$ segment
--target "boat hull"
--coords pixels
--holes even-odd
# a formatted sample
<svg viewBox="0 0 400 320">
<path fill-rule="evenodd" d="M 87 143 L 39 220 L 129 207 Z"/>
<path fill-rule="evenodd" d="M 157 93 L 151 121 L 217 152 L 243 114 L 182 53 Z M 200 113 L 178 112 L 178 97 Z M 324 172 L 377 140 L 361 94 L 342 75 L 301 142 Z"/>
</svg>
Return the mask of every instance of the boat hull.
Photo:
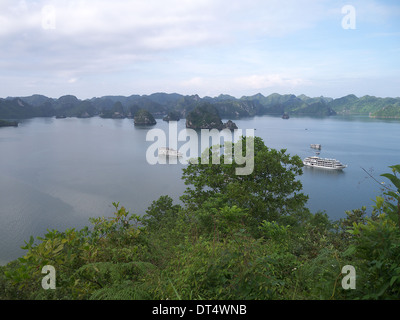
<svg viewBox="0 0 400 320">
<path fill-rule="evenodd" d="M 347 166 L 337 167 L 327 167 L 315 165 L 309 164 L 303 162 L 304 165 L 308 167 L 321 169 L 328 170 L 336 171 L 345 169 L 346 167 L 347 169 Z"/>
</svg>

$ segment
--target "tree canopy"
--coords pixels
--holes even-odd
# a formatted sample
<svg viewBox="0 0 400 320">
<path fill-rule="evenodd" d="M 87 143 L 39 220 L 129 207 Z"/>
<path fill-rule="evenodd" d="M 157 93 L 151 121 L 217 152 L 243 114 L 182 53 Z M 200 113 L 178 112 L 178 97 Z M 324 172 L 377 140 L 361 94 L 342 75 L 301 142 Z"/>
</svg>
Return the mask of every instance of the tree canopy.
<svg viewBox="0 0 400 320">
<path fill-rule="evenodd" d="M 305 207 L 308 197 L 302 193 L 302 185 L 298 178 L 302 173 L 303 164 L 299 156 L 290 156 L 285 149 L 279 151 L 266 146 L 261 138 L 242 137 L 243 154 L 246 154 L 246 139 L 254 139 L 254 169 L 250 175 L 236 175 L 236 168 L 244 166 L 235 162 L 235 147 L 232 143 L 232 164 L 226 163 L 223 154 L 218 164 L 202 164 L 202 160 L 198 158 L 197 164 L 190 163 L 187 168 L 183 169 L 183 179 L 188 187 L 181 199 L 186 204 L 198 208 L 204 205 L 204 203 L 218 197 L 229 206 L 236 206 L 246 211 L 255 224 L 259 223 L 264 220 L 272 221 L 285 220 L 294 214 L 308 211 Z M 221 146 L 215 146 L 208 149 L 210 161 L 215 151 Z"/>
</svg>

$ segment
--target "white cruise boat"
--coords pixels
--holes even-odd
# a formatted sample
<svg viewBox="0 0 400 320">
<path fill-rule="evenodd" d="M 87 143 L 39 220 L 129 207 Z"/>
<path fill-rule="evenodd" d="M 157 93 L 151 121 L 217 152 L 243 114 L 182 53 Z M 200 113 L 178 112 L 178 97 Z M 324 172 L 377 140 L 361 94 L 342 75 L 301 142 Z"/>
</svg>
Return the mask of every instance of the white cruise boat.
<svg viewBox="0 0 400 320">
<path fill-rule="evenodd" d="M 333 170 L 341 170 L 348 167 L 347 166 L 347 165 L 342 164 L 341 162 L 335 159 L 326 159 L 314 156 L 310 156 L 312 157 L 308 157 L 303 160 L 303 164 L 306 166 L 319 168 Z"/>
<path fill-rule="evenodd" d="M 182 154 L 176 150 L 171 148 L 166 147 L 162 147 L 158 149 L 158 155 L 160 156 L 177 157 L 182 157 Z"/>
</svg>

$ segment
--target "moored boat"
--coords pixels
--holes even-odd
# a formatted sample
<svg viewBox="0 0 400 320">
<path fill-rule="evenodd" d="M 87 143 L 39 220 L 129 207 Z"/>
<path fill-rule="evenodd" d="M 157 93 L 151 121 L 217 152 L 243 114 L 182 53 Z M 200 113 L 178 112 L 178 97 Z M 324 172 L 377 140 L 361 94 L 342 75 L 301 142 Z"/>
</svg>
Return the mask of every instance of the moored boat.
<svg viewBox="0 0 400 320">
<path fill-rule="evenodd" d="M 162 147 L 158 149 L 158 155 L 160 156 L 177 157 L 182 157 L 182 154 L 176 150 L 171 148 L 166 147 Z"/>
<path fill-rule="evenodd" d="M 310 167 L 314 167 L 323 169 L 334 170 L 341 170 L 347 168 L 347 165 L 342 164 L 341 162 L 335 159 L 330 159 L 322 158 L 314 156 L 304 158 L 303 163 L 304 165 Z"/>
</svg>

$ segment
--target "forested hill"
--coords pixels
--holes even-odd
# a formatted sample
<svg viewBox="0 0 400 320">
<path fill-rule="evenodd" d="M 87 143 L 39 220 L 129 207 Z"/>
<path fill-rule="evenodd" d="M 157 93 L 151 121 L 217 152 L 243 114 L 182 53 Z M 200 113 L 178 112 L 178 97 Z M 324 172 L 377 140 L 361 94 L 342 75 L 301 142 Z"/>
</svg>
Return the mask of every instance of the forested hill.
<svg viewBox="0 0 400 320">
<path fill-rule="evenodd" d="M 150 95 L 106 96 L 82 100 L 72 95 L 68 95 L 57 98 L 51 98 L 41 95 L 34 95 L 26 97 L 11 97 L 0 99 L 0 119 L 15 119 L 39 117 L 85 117 L 100 116 L 104 118 L 133 118 L 136 112 L 143 109 L 149 111 L 155 118 L 160 118 L 173 111 L 183 119 L 190 112 L 200 105 L 207 103 L 212 104 L 218 111 L 222 118 L 237 119 L 256 115 L 277 114 L 328 116 L 339 114 L 374 114 L 387 107 L 400 107 L 400 98 L 383 98 L 370 96 L 358 97 L 351 95 L 336 99 L 324 97 L 310 97 L 303 95 L 286 94 L 282 95 L 277 93 L 265 96 L 260 93 L 252 96 L 244 96 L 240 98 L 222 94 L 216 97 L 200 97 L 196 95 L 183 95 L 175 93 L 155 93 Z"/>
</svg>

